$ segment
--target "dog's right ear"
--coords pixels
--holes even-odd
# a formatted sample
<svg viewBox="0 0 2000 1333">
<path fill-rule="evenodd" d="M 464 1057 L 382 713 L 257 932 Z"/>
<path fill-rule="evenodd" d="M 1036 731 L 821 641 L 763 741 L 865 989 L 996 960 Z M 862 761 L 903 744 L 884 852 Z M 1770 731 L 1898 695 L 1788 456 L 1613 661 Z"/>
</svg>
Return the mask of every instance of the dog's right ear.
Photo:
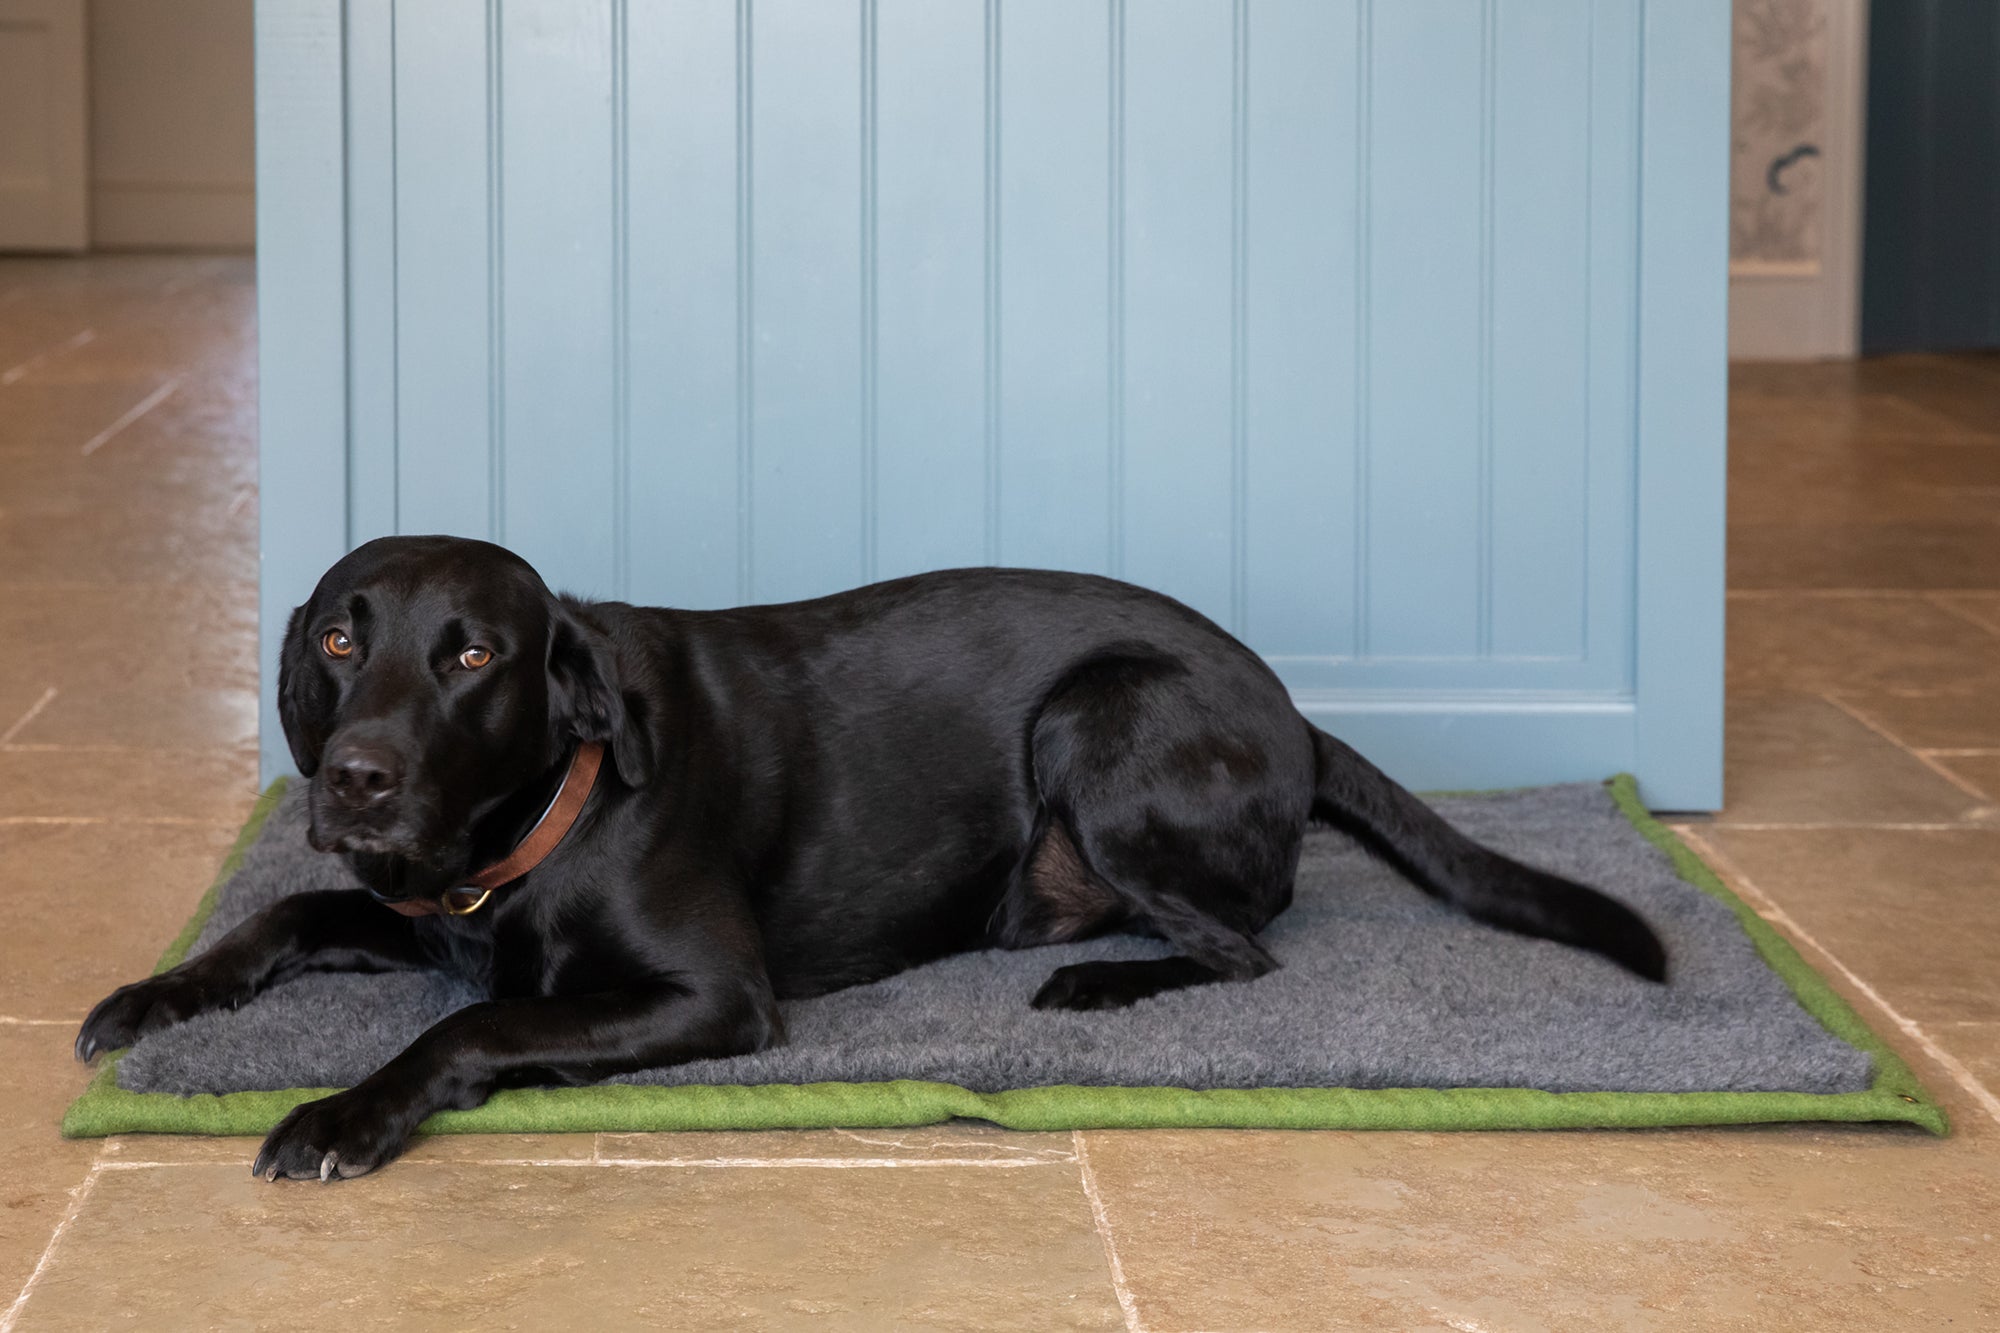
<svg viewBox="0 0 2000 1333">
<path fill-rule="evenodd" d="M 332 726 L 332 714 L 336 700 L 334 685 L 304 636 L 309 604 L 297 607 L 290 616 L 280 654 L 277 698 L 279 715 L 294 760 L 302 777 L 311 778 L 317 769 Z"/>
</svg>

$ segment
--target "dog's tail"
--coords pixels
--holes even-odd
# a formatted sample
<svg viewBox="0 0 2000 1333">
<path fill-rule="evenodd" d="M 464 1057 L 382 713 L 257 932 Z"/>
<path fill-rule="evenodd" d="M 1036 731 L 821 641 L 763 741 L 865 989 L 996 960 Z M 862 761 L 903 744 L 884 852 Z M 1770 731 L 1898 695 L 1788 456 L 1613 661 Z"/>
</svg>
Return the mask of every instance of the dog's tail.
<svg viewBox="0 0 2000 1333">
<path fill-rule="evenodd" d="M 1636 913 L 1596 890 L 1520 863 L 1473 842 L 1350 747 L 1313 726 L 1317 781 L 1312 815 L 1350 834 L 1429 892 L 1477 920 L 1513 932 L 1552 940 L 1597 952 L 1646 979 L 1662 983 L 1668 974 L 1665 950 L 1656 934 Z"/>
</svg>

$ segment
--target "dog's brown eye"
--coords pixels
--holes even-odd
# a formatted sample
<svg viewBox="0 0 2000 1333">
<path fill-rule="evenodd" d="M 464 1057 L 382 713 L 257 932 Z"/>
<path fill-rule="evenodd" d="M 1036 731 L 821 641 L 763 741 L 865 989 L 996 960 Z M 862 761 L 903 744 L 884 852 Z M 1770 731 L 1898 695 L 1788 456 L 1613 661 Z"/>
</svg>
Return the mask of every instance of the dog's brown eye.
<svg viewBox="0 0 2000 1333">
<path fill-rule="evenodd" d="M 351 656 L 354 646 L 349 636 L 343 630 L 335 629 L 327 632 L 322 639 L 323 650 L 330 658 L 345 659 Z"/>
<path fill-rule="evenodd" d="M 483 646 L 476 645 L 467 648 L 460 655 L 459 660 L 462 666 L 469 670 L 477 670 L 488 664 L 493 658 L 492 651 Z"/>
</svg>

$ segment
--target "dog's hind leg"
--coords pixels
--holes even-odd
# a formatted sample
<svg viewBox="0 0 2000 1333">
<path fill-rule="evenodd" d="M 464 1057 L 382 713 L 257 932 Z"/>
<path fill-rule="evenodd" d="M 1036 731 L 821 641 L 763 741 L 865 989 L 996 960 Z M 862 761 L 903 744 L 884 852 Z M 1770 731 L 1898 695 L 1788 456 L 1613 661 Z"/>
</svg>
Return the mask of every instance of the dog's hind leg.
<svg viewBox="0 0 2000 1333">
<path fill-rule="evenodd" d="M 1115 901 L 1120 926 L 1159 935 L 1178 950 L 1168 959 L 1081 963 L 1057 970 L 1033 999 L 1037 1008 L 1117 1008 L 1168 990 L 1210 982 L 1252 980 L 1279 965 L 1253 936 L 1288 904 L 1309 803 L 1312 758 L 1298 722 L 1237 694 L 1237 681 L 1194 673 L 1171 659 L 1135 654 L 1101 658 L 1076 668 L 1047 702 L 1033 728 L 1034 768 L 1039 794 L 1083 871 Z"/>
</svg>

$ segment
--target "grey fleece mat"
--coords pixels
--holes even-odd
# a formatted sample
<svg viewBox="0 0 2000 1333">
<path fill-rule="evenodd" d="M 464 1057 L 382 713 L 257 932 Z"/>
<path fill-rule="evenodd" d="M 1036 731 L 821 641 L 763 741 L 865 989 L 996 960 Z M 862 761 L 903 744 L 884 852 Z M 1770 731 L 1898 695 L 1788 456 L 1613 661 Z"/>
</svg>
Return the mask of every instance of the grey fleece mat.
<svg viewBox="0 0 2000 1333">
<path fill-rule="evenodd" d="M 1054 1084 L 1220 1088 L 1293 1087 L 1522 1087 L 1558 1091 L 1860 1091 L 1870 1086 L 1870 1057 L 1827 1033 L 1761 960 L 1729 909 L 1680 877 L 1594 783 L 1434 802 L 1467 833 L 1514 856 L 1604 888 L 1644 914 L 1668 943 L 1673 983 L 1653 987 L 1590 954 L 1481 927 L 1440 906 L 1342 836 L 1320 829 L 1308 838 L 1293 905 L 1262 937 L 1283 968 L 1253 983 L 1184 989 L 1112 1013 L 1035 1012 L 1027 1001 L 1056 966 L 1089 959 L 1161 957 L 1165 944 L 1124 937 L 1032 950 L 961 955 L 879 982 L 784 1006 L 789 1041 L 767 1053 L 645 1071 L 620 1082 L 738 1084 L 931 1080 L 985 1092 Z M 307 976 L 278 987 L 238 1011 L 208 1014 L 140 1040 L 116 1069 L 123 1089 L 180 1094 L 353 1085 L 442 1016 L 481 997 L 454 976 L 414 974 Z M 351 886 L 342 862 L 305 846 L 301 785 L 295 785 L 263 829 L 194 946 L 196 955 L 253 912 L 291 891 Z"/>
</svg>

